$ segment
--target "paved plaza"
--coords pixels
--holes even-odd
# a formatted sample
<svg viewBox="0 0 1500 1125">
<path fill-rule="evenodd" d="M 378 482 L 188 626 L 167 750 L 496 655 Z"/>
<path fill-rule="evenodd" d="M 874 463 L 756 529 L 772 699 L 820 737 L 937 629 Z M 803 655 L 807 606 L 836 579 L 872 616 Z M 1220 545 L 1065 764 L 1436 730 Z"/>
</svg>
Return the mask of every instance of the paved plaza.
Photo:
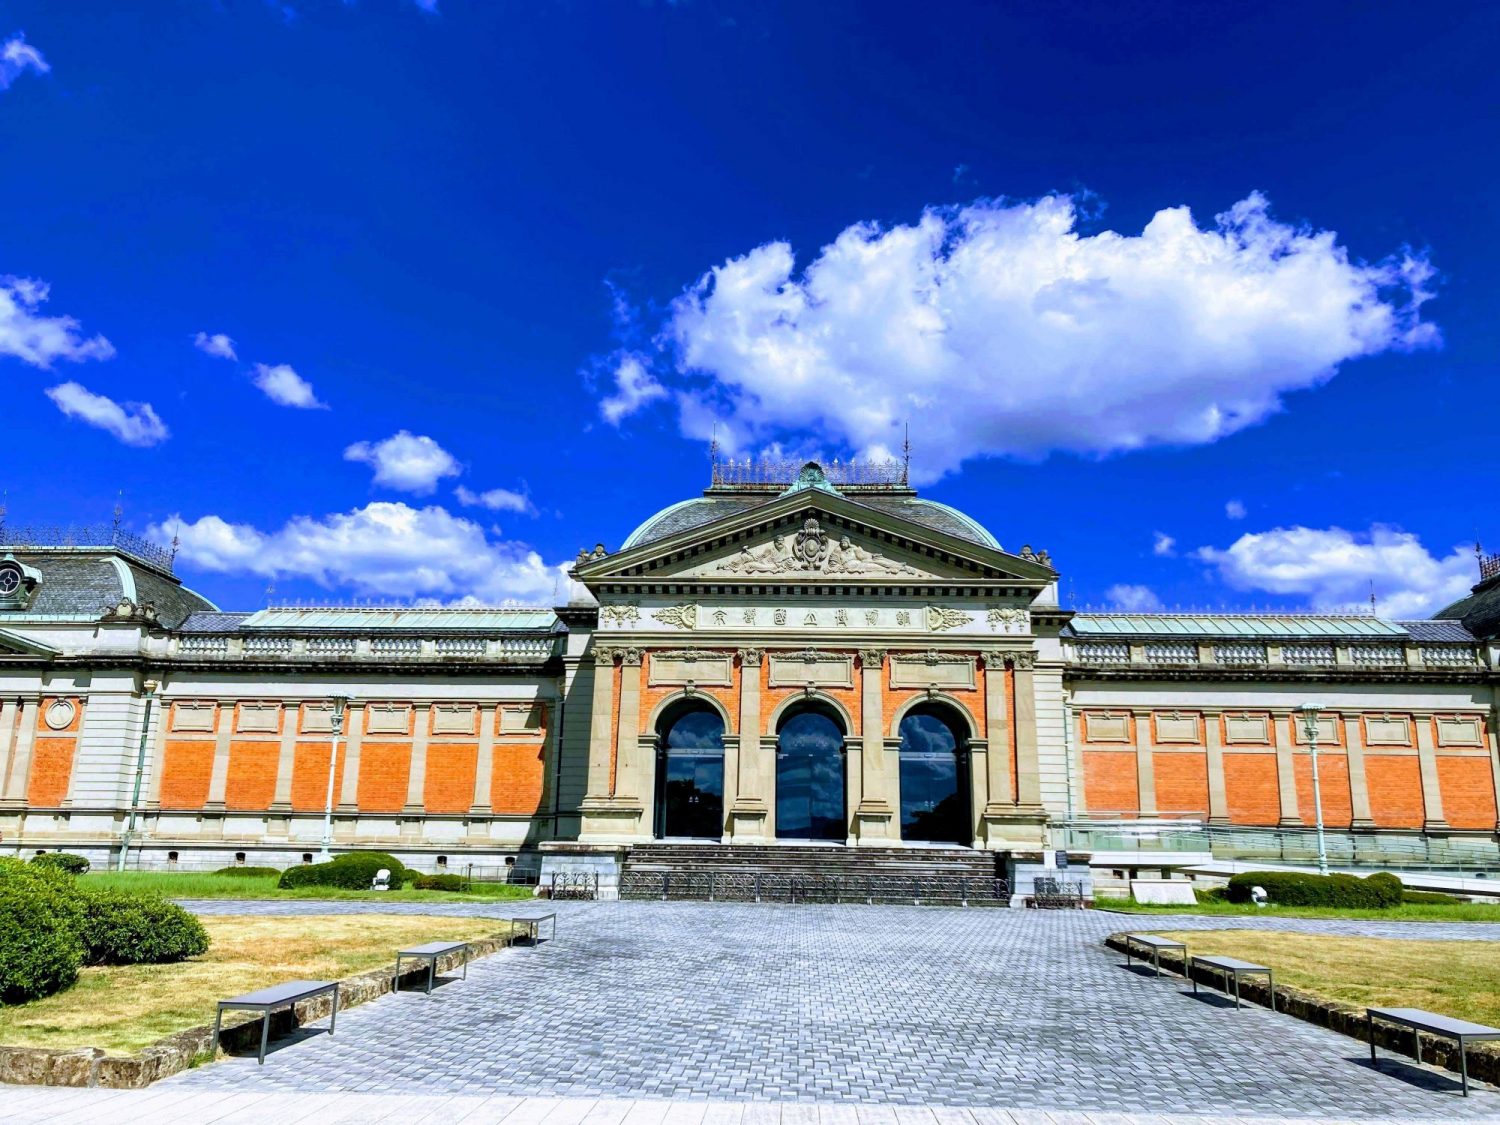
<svg viewBox="0 0 1500 1125">
<path fill-rule="evenodd" d="M 1373 1070 L 1363 1043 L 1254 1006 L 1236 1011 L 1212 995 L 1188 996 L 1180 978 L 1141 976 L 1100 944 L 1105 933 L 1124 928 L 1217 928 L 1263 921 L 1213 918 L 1134 918 L 1101 912 L 1048 912 L 900 907 L 648 903 L 561 904 L 558 940 L 489 957 L 427 998 L 416 992 L 388 997 L 340 1015 L 338 1035 L 308 1034 L 275 1050 L 262 1068 L 252 1057 L 231 1059 L 168 1079 L 154 1089 L 175 1094 L 290 1095 L 342 1091 L 364 1095 L 420 1095 L 444 1102 L 480 1096 L 565 1098 L 577 1103 L 683 1100 L 1034 1109 L 1128 1113 L 1428 1119 L 1500 1115 L 1500 1093 L 1481 1087 L 1465 1102 L 1448 1076 L 1392 1057 Z M 1492 939 L 1499 926 L 1283 921 L 1275 927 L 1380 935 Z M 342 903 L 194 904 L 205 912 L 341 913 Z M 494 906 L 455 905 L 439 911 L 385 903 L 383 911 L 435 913 L 433 938 L 442 937 L 441 914 L 502 913 Z"/>
</svg>

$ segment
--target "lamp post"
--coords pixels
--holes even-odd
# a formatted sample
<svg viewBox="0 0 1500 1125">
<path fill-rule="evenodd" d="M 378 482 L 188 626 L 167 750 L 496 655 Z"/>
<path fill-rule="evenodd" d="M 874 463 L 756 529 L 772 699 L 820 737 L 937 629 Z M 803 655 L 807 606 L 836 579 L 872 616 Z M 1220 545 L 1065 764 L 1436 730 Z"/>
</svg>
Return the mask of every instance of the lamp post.
<svg viewBox="0 0 1500 1125">
<path fill-rule="evenodd" d="M 1318 857 L 1318 870 L 1321 875 L 1328 875 L 1328 865 L 1325 838 L 1318 763 L 1318 724 L 1321 708 L 1315 703 L 1305 703 L 1300 709 L 1304 724 L 1304 733 L 1310 747 L 1311 774 L 1315 811 Z"/>
<path fill-rule="evenodd" d="M 334 797 L 335 776 L 340 738 L 342 733 L 345 713 L 350 697 L 338 695 L 331 698 L 332 709 L 331 724 L 332 737 L 325 807 L 324 829 L 321 844 L 320 861 L 325 862 L 331 859 L 330 847 L 332 842 L 332 816 Z"/>
<path fill-rule="evenodd" d="M 145 704 L 132 797 L 126 827 L 122 835 L 117 870 L 125 871 L 129 845 L 134 833 L 146 758 L 152 706 L 158 682 L 154 680 L 146 680 L 143 685 L 145 696 Z"/>
</svg>

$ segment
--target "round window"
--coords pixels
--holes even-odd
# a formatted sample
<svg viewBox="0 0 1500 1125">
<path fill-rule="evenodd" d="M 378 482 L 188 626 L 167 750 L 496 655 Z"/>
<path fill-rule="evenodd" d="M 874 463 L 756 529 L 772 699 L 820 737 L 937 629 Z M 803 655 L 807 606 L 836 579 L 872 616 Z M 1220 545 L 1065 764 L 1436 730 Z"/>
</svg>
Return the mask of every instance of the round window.
<svg viewBox="0 0 1500 1125">
<path fill-rule="evenodd" d="M 54 730 L 62 730 L 71 725 L 75 714 L 75 708 L 73 703 L 67 700 L 56 700 L 47 707 L 44 717 L 48 727 Z"/>
<path fill-rule="evenodd" d="M 14 565 L 7 565 L 0 568 L 0 596 L 8 596 L 13 595 L 20 589 L 22 578 L 22 571 Z"/>
</svg>

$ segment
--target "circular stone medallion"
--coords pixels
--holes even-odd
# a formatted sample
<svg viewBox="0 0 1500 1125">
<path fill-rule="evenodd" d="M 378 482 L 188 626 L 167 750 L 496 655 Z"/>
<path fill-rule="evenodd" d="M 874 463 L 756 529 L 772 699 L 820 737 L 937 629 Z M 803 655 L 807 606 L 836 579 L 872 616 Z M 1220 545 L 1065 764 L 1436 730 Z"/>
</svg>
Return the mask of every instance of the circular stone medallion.
<svg viewBox="0 0 1500 1125">
<path fill-rule="evenodd" d="M 44 714 L 44 718 L 48 727 L 54 730 L 66 729 L 72 723 L 76 710 L 74 704 L 67 700 L 56 700 L 49 705 Z"/>
</svg>

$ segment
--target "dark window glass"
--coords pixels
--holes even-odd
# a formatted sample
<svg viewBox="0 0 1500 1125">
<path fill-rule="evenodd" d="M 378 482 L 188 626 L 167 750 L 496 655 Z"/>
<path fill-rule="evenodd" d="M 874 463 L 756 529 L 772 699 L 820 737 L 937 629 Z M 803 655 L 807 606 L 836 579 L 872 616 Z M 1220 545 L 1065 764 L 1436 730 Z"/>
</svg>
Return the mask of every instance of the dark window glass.
<svg viewBox="0 0 1500 1125">
<path fill-rule="evenodd" d="M 900 798 L 902 840 L 968 844 L 972 843 L 966 762 L 953 731 L 942 718 L 921 712 L 907 715 L 900 724 Z"/>
<path fill-rule="evenodd" d="M 835 721 L 820 711 L 802 711 L 787 719 L 779 731 L 777 757 L 776 834 L 778 838 L 846 840 L 844 761 L 842 750 L 844 733 Z"/>
<path fill-rule="evenodd" d="M 662 739 L 659 756 L 657 832 L 662 837 L 721 838 L 723 833 L 723 788 L 724 774 L 723 743 L 724 725 L 719 715 L 711 710 L 690 711 L 671 722 Z"/>
</svg>

